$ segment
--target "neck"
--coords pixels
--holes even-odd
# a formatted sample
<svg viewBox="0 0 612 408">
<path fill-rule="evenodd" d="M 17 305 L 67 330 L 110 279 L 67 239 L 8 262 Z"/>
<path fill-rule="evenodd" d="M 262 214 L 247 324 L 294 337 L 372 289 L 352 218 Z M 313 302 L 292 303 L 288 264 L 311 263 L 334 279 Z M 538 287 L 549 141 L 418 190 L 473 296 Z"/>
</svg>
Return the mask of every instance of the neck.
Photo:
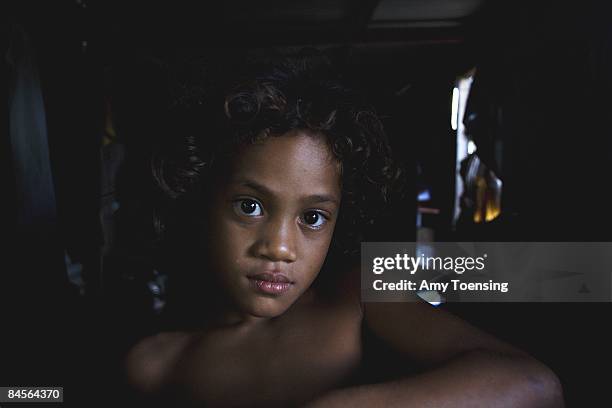
<svg viewBox="0 0 612 408">
<path fill-rule="evenodd" d="M 168 324 L 179 329 L 205 330 L 219 328 L 240 327 L 245 329 L 261 325 L 270 321 L 270 318 L 255 316 L 241 311 L 232 304 L 227 302 L 228 297 L 223 295 L 221 291 L 211 288 L 198 293 L 193 293 L 189 287 L 188 292 L 179 296 L 175 295 L 169 302 L 167 312 Z"/>
<path fill-rule="evenodd" d="M 255 327 L 270 321 L 270 318 L 256 316 L 240 311 L 234 306 L 217 297 L 212 300 L 210 307 L 205 314 L 205 319 L 207 323 L 213 327 L 239 327 L 247 329 L 248 328 Z"/>
</svg>

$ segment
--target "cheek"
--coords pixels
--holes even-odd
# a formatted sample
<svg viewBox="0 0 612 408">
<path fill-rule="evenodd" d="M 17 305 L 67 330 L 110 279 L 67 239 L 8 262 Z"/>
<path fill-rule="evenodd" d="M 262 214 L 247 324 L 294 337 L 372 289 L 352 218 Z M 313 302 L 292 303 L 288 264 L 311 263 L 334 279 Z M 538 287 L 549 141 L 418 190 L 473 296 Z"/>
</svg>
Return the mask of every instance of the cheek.
<svg viewBox="0 0 612 408">
<path fill-rule="evenodd" d="M 230 268 L 239 267 L 241 259 L 246 253 L 251 238 L 249 232 L 241 228 L 234 223 L 221 217 L 216 217 L 218 218 L 210 223 L 209 234 L 209 255 L 213 262 L 217 266 L 223 265 Z"/>
<path fill-rule="evenodd" d="M 331 240 L 331 232 L 329 235 L 305 242 L 304 260 L 310 274 L 318 274 L 327 256 Z"/>
</svg>

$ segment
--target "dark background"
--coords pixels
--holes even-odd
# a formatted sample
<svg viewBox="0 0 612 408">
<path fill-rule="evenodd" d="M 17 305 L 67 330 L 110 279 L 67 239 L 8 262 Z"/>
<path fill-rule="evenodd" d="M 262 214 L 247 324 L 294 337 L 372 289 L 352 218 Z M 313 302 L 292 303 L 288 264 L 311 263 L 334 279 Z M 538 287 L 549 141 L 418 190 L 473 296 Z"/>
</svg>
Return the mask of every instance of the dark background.
<svg viewBox="0 0 612 408">
<path fill-rule="evenodd" d="M 612 84 L 612 17 L 604 2 L 532 2 L 471 0 L 271 1 L 265 3 L 237 0 L 198 5 L 182 2 L 89 1 L 22 1 L 2 4 L 0 39 L 2 91 L 0 109 L 2 178 L 6 251 L 0 273 L 3 301 L 1 385 L 73 384 L 91 386 L 113 341 L 104 331 L 113 324 L 105 310 L 114 307 L 111 300 L 100 301 L 102 260 L 109 243 L 100 214 L 108 188 L 103 163 L 113 154 L 103 147 L 106 97 L 112 99 L 118 135 L 133 163 L 138 163 L 138 147 L 147 142 L 147 130 L 155 126 L 164 67 L 217 49 L 291 53 L 303 46 L 315 46 L 329 53 L 350 79 L 363 87 L 382 117 L 396 155 L 409 171 L 409 182 L 416 190 L 416 164 L 420 165 L 440 214 L 430 220 L 438 240 L 535 241 L 611 241 L 610 169 L 612 153 L 609 125 Z M 563 383 L 568 406 L 606 405 L 612 401 L 607 390 L 612 341 L 609 329 L 612 303 L 530 304 L 447 305 L 455 313 L 534 354 L 557 372 Z M 15 64 L 6 56 L 15 55 L 17 39 L 27 38 L 36 59 L 46 119 L 57 216 L 20 222 L 16 185 L 8 124 L 25 116 L 10 110 Z M 455 137 L 450 125 L 450 95 L 455 79 L 476 65 L 477 69 L 470 106 L 477 119 L 474 132 L 481 156 L 504 182 L 502 215 L 493 222 L 453 229 L 451 221 L 454 196 Z M 398 204 L 371 234 L 370 239 L 415 241 L 416 200 L 411 196 Z M 81 266 L 89 287 L 84 296 L 67 280 L 65 252 Z"/>
</svg>

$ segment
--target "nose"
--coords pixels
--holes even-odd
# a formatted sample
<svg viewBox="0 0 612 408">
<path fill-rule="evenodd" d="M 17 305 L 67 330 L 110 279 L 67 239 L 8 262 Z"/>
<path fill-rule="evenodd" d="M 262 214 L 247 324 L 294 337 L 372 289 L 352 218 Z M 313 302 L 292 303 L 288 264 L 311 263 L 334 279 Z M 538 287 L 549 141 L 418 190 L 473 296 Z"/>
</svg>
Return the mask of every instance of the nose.
<svg viewBox="0 0 612 408">
<path fill-rule="evenodd" d="M 270 220 L 262 229 L 261 234 L 255 247 L 256 256 L 264 258 L 273 262 L 293 262 L 297 259 L 296 236 L 296 226 L 288 219 L 280 219 L 276 220 Z"/>
</svg>

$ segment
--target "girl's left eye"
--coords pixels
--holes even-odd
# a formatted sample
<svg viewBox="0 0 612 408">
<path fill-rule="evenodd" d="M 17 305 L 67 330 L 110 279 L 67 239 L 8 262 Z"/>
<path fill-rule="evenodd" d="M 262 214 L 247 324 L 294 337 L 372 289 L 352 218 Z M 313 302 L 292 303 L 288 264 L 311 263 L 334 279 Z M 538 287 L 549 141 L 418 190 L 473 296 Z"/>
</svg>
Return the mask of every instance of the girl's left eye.
<svg viewBox="0 0 612 408">
<path fill-rule="evenodd" d="M 317 229 L 323 226 L 327 221 L 326 217 L 320 212 L 316 211 L 309 211 L 304 213 L 302 219 L 303 223 L 307 225 L 308 227 Z"/>
</svg>

